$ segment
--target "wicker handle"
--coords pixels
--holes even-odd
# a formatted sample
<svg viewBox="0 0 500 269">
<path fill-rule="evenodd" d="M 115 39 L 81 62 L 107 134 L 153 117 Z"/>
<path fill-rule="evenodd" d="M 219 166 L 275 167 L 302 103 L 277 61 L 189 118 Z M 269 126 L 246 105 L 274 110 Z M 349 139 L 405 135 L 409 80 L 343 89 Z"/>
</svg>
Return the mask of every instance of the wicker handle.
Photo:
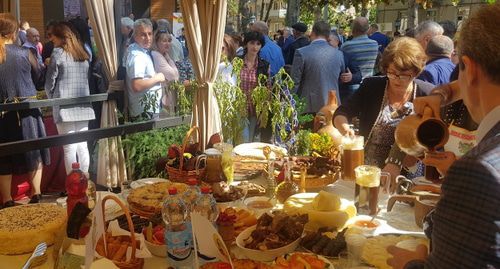
<svg viewBox="0 0 500 269">
<path fill-rule="evenodd" d="M 103 198 L 102 203 L 102 211 L 104 216 L 105 210 L 105 205 L 106 201 L 110 200 L 114 200 L 121 208 L 124 212 L 127 219 L 127 221 L 131 235 L 131 242 L 132 246 L 131 259 L 137 258 L 135 257 L 136 249 L 136 244 L 134 226 L 128 209 L 124 204 L 118 197 L 112 195 L 108 195 Z M 103 223 L 105 226 L 105 219 L 103 216 Z M 107 248 L 105 248 L 106 255 L 108 255 L 107 250 Z"/>
<path fill-rule="evenodd" d="M 207 155 L 203 154 L 199 156 L 198 156 L 196 160 L 195 168 L 196 172 L 196 175 L 198 175 L 201 173 L 199 172 L 202 161 L 206 162 L 205 163 L 205 167 L 206 165 Z"/>
<path fill-rule="evenodd" d="M 197 126 L 192 126 L 188 132 L 187 132 L 182 144 L 180 160 L 179 171 L 181 171 L 183 170 L 184 162 L 184 153 L 186 149 L 187 144 L 193 132 L 196 130 L 198 134 L 198 142 L 201 143 L 201 139 L 199 129 Z M 198 148 L 200 146 L 199 144 Z"/>
</svg>

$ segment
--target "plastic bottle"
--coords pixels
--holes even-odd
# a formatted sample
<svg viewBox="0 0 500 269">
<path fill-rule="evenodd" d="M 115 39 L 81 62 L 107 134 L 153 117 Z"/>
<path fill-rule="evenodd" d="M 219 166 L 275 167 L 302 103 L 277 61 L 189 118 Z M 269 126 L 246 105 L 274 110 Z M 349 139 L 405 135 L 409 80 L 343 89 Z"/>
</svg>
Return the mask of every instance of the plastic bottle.
<svg viewBox="0 0 500 269">
<path fill-rule="evenodd" d="M 197 201 L 195 203 L 193 207 L 193 212 L 197 212 L 208 219 L 209 221 L 215 225 L 215 222 L 218 216 L 219 212 L 216 201 L 212 194 L 211 195 L 211 190 L 209 186 L 205 186 L 201 188 L 201 195 Z"/>
<path fill-rule="evenodd" d="M 201 195 L 200 189 L 197 184 L 198 184 L 198 180 L 194 178 L 190 178 L 187 180 L 188 188 L 183 194 L 183 201 L 185 202 L 187 209 L 187 217 L 186 221 L 188 230 L 191 234 L 192 233 L 192 229 L 191 218 L 190 213 L 192 212 L 193 206 L 196 201 Z M 194 246 L 193 242 L 191 242 L 191 245 Z"/>
<path fill-rule="evenodd" d="M 188 209 L 188 212 L 191 212 L 192 208 L 193 205 L 200 196 L 201 194 L 200 189 L 197 184 L 198 183 L 196 179 L 194 178 L 189 178 L 187 181 L 188 189 L 184 192 L 183 197 L 184 202 L 185 202 Z M 189 214 L 188 215 L 188 219 L 190 219 Z"/>
<path fill-rule="evenodd" d="M 177 193 L 177 189 L 173 187 L 168 189 L 169 195 L 163 204 L 162 213 L 162 217 L 166 225 L 165 233 L 165 237 L 167 245 L 167 260 L 170 266 L 178 269 L 181 268 L 193 268 L 192 241 L 192 235 L 188 228 L 187 217 L 188 219 L 188 210 L 186 205 L 183 200 Z"/>
<path fill-rule="evenodd" d="M 73 209 L 78 202 L 82 203 L 88 207 L 88 198 L 87 196 L 88 180 L 84 173 L 80 169 L 80 164 L 76 162 L 72 164 L 72 171 L 67 176 L 65 184 L 66 191 L 68 196 L 67 199 L 67 213 L 70 217 Z"/>
<path fill-rule="evenodd" d="M 207 218 L 212 224 L 215 228 L 216 224 L 215 223 L 217 219 L 219 211 L 218 212 L 217 204 L 215 199 L 211 193 L 211 187 L 205 186 L 201 188 L 201 195 L 193 205 L 193 212 L 196 212 Z M 198 255 L 200 265 L 210 262 L 211 259 L 199 250 Z"/>
</svg>

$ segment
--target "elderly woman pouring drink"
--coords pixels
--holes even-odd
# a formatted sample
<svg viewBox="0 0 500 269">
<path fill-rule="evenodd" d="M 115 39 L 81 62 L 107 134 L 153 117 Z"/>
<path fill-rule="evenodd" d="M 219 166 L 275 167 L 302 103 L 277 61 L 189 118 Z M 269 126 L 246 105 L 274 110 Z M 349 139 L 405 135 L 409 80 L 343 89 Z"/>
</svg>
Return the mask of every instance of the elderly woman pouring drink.
<svg viewBox="0 0 500 269">
<path fill-rule="evenodd" d="M 359 134 L 365 137 L 364 160 L 365 164 L 376 166 L 391 174 L 392 180 L 400 174 L 405 155 L 395 143 L 394 134 L 396 127 L 403 118 L 412 113 L 413 109 L 412 101 L 415 97 L 425 95 L 432 89 L 434 85 L 416 79 L 423 69 L 426 59 L 426 55 L 418 42 L 411 38 L 400 38 L 390 43 L 382 55 L 380 66 L 384 72 L 386 76 L 377 76 L 364 79 L 359 88 L 351 97 L 336 110 L 333 121 L 336 128 L 344 135 L 353 136 L 354 132 L 350 124 L 353 118 L 359 118 Z"/>
</svg>

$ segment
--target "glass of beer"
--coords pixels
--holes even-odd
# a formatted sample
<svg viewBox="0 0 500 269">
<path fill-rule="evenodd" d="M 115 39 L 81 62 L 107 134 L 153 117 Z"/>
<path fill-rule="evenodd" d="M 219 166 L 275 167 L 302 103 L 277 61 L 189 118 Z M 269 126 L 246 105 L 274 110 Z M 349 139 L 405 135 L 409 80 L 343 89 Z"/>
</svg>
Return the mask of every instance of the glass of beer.
<svg viewBox="0 0 500 269">
<path fill-rule="evenodd" d="M 373 215 L 377 213 L 378 209 L 378 204 L 381 181 L 382 176 L 386 177 L 384 186 L 389 188 L 390 174 L 381 172 L 381 169 L 375 166 L 366 165 L 362 165 L 355 168 L 356 179 L 355 192 L 355 205 L 359 213 L 368 213 L 369 215 Z"/>
<path fill-rule="evenodd" d="M 342 140 L 342 178 L 345 180 L 356 180 L 355 168 L 359 166 L 364 164 L 364 136 L 357 136 L 351 137 L 345 136 Z"/>
</svg>

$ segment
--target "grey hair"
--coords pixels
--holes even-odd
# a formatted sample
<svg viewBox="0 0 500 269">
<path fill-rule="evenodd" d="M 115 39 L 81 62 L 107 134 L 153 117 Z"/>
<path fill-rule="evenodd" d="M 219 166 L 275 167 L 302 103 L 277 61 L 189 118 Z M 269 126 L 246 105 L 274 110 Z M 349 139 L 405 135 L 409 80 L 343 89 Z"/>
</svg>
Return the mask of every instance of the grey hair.
<svg viewBox="0 0 500 269">
<path fill-rule="evenodd" d="M 122 26 L 132 29 L 134 26 L 134 22 L 131 18 L 127 17 L 123 17 L 120 19 L 121 25 Z"/>
<path fill-rule="evenodd" d="M 443 27 L 436 22 L 428 20 L 419 24 L 415 30 L 415 36 L 421 35 L 429 33 L 433 36 L 440 35 L 442 35 L 444 31 Z"/>
<path fill-rule="evenodd" d="M 26 32 L 27 34 L 32 33 L 38 33 L 39 35 L 39 32 L 36 28 L 32 27 L 30 27 L 30 28 L 26 30 Z"/>
<path fill-rule="evenodd" d="M 150 20 L 146 18 L 142 18 L 137 20 L 134 22 L 134 31 L 135 31 L 140 27 L 148 27 L 152 29 L 153 27 L 151 20 Z"/>
<path fill-rule="evenodd" d="M 157 29 L 160 30 L 167 30 L 171 35 L 172 33 L 172 32 L 170 28 L 170 24 L 168 20 L 164 19 L 159 19 L 157 22 Z"/>
</svg>

